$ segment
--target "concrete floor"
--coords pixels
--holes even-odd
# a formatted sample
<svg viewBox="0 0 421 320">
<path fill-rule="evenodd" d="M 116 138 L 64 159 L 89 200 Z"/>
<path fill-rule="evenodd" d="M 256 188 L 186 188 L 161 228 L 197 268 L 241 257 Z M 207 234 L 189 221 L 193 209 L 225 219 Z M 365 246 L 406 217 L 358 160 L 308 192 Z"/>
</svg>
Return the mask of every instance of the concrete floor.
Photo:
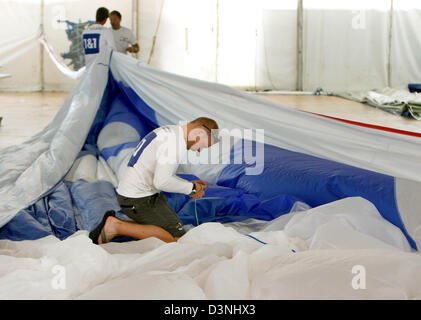
<svg viewBox="0 0 421 320">
<path fill-rule="evenodd" d="M 0 149 L 12 145 L 21 143 L 41 130 L 50 122 L 68 93 L 66 92 L 28 92 L 22 93 L 4 92 L 0 92 L 0 116 L 3 117 L 0 128 Z M 367 105 L 347 100 L 342 98 L 329 96 L 307 96 L 285 95 L 261 95 L 261 97 L 288 107 L 335 117 L 372 124 L 421 133 L 421 122 L 414 120 L 396 116 Z"/>
<path fill-rule="evenodd" d="M 280 104 L 300 110 L 334 117 L 349 120 L 375 125 L 387 127 L 414 132 L 421 133 L 421 121 L 416 120 L 394 115 L 371 106 L 338 97 L 330 96 L 316 96 L 312 95 L 304 96 L 280 95 L 262 95 L 261 97 Z"/>
<path fill-rule="evenodd" d="M 67 92 L 27 92 L 23 93 L 7 92 L 0 92 L 0 116 L 3 117 L 0 128 L 0 149 L 12 145 L 21 143 L 40 131 L 51 121 L 67 95 Z"/>
</svg>

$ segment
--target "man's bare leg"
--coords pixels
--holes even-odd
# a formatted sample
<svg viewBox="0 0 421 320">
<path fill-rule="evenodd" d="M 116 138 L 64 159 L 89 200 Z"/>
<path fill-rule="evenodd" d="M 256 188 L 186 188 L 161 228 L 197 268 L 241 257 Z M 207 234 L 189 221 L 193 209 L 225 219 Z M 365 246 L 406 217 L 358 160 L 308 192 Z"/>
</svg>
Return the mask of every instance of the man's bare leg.
<svg viewBox="0 0 421 320">
<path fill-rule="evenodd" d="M 115 217 L 108 217 L 104 226 L 104 231 L 108 242 L 117 236 L 129 236 L 138 239 L 143 239 L 151 237 L 155 237 L 160 239 L 166 242 L 174 242 L 178 240 L 178 238 L 174 238 L 169 232 L 160 227 L 152 225 L 142 225 L 132 221 L 124 221 L 119 219 Z M 101 234 L 98 238 L 98 244 L 102 244 Z"/>
</svg>

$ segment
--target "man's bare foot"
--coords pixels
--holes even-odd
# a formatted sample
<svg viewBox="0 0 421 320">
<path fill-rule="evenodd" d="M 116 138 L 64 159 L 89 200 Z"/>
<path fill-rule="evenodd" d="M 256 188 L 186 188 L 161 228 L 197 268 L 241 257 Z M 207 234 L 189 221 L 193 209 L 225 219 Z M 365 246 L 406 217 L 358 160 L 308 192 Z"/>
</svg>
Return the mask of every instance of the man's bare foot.
<svg viewBox="0 0 421 320">
<path fill-rule="evenodd" d="M 104 227 L 103 229 L 105 234 L 106 240 L 106 242 L 108 242 L 112 240 L 115 236 L 117 236 L 115 225 L 119 222 L 119 219 L 118 218 L 111 216 L 109 217 L 108 217 L 104 225 Z M 101 233 L 98 238 L 98 244 L 102 244 L 103 243 L 102 240 Z"/>
</svg>

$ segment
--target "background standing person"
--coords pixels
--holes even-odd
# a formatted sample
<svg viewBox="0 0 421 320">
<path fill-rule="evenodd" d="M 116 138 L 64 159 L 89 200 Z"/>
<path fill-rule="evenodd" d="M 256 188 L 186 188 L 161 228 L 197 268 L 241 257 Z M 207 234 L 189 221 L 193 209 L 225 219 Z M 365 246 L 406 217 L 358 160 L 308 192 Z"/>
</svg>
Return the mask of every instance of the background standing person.
<svg viewBox="0 0 421 320">
<path fill-rule="evenodd" d="M 132 31 L 128 28 L 121 26 L 121 21 L 122 17 L 120 12 L 114 10 L 110 14 L 110 21 L 112 28 L 111 28 L 114 38 L 116 45 L 116 50 L 119 52 L 124 53 L 128 52 L 133 53 L 137 53 L 139 50 L 139 45 L 137 44 L 137 40 Z"/>
<path fill-rule="evenodd" d="M 109 28 L 103 27 L 109 17 L 109 13 L 108 9 L 104 7 L 99 7 L 96 12 L 96 22 L 85 29 L 82 34 L 83 44 L 85 55 L 85 64 L 87 68 L 95 60 L 96 56 L 100 53 L 101 49 L 107 46 L 116 51 L 116 47 L 112 33 Z"/>
</svg>

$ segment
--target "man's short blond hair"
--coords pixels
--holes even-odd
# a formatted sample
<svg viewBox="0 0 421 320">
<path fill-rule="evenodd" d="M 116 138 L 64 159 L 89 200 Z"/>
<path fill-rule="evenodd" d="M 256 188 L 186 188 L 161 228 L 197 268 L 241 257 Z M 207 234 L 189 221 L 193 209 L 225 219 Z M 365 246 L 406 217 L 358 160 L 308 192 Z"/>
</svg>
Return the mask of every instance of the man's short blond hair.
<svg viewBox="0 0 421 320">
<path fill-rule="evenodd" d="M 210 130 L 215 130 L 219 129 L 217 124 L 215 120 L 205 117 L 200 117 L 196 119 L 189 123 L 195 127 L 204 126 L 204 127 L 209 129 Z"/>
<path fill-rule="evenodd" d="M 194 128 L 202 127 L 203 128 L 207 129 L 209 137 L 209 138 L 213 138 L 213 143 L 217 142 L 219 140 L 218 136 L 219 136 L 218 130 L 219 128 L 215 120 L 205 117 L 200 117 L 190 122 L 190 125 Z"/>
</svg>

